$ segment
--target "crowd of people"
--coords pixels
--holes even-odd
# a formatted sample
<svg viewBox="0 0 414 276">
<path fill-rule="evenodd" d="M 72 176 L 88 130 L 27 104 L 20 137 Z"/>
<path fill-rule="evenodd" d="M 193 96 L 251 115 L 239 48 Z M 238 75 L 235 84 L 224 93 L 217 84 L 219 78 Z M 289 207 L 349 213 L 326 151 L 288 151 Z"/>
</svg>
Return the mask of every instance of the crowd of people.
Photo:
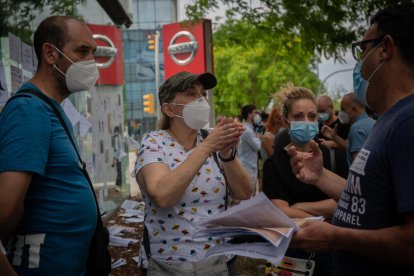
<svg viewBox="0 0 414 276">
<path fill-rule="evenodd" d="M 206 257 L 207 251 L 224 240 L 213 237 L 193 238 L 197 220 L 221 213 L 230 207 L 231 202 L 250 199 L 256 192 L 263 191 L 275 206 L 292 218 L 323 216 L 325 220 L 307 220 L 294 235 L 286 256 L 315 261 L 314 275 L 410 275 L 414 257 L 414 172 L 411 168 L 414 134 L 411 128 L 414 123 L 414 3 L 386 7 L 374 15 L 362 40 L 352 44 L 352 53 L 357 62 L 353 73 L 354 91 L 345 95 L 336 110 L 334 101 L 326 96 L 315 97 L 313 92 L 307 88 L 287 84 L 277 92 L 279 100 L 268 114 L 259 112 L 254 103 L 241 107 L 240 117 L 233 118 L 219 117 L 214 128 L 208 128 L 210 110 L 206 90 L 214 88 L 218 82 L 214 74 L 181 72 L 167 79 L 159 88 L 159 102 L 162 115 L 158 129 L 143 137 L 134 172 L 145 202 L 144 234 L 139 255 L 139 271 L 144 275 L 238 275 L 233 255 Z M 93 53 L 97 46 L 85 23 L 70 17 L 54 16 L 42 21 L 34 35 L 34 47 L 39 63 L 35 76 L 21 87 L 0 115 L 0 237 L 6 248 L 7 260 L 0 242 L 0 275 L 85 275 L 90 243 L 97 225 L 97 212 L 93 192 L 90 188 L 77 154 L 77 145 L 69 143 L 74 132 L 60 104 L 69 94 L 90 89 L 95 83 L 98 75 Z M 53 103 L 53 108 L 34 94 L 43 94 Z M 58 110 L 65 122 L 60 122 L 53 109 Z"/>
</svg>

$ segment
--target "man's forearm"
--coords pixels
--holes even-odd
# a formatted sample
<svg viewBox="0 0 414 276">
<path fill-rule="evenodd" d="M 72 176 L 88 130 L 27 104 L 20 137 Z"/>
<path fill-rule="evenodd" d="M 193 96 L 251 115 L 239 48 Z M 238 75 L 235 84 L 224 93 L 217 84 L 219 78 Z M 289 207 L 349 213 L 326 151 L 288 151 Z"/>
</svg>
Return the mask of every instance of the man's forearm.
<svg viewBox="0 0 414 276">
<path fill-rule="evenodd" d="M 292 205 L 291 207 L 305 212 L 310 214 L 313 216 L 319 216 L 332 217 L 335 209 L 336 207 L 336 202 L 332 199 L 327 199 L 325 200 L 318 201 L 312 202 L 303 202 Z"/>
<path fill-rule="evenodd" d="M 339 147 L 337 148 L 343 151 L 346 151 L 348 144 L 348 140 L 346 140 L 342 139 L 339 135 L 335 135 L 333 138 L 333 140 L 336 144 Z"/>
<path fill-rule="evenodd" d="M 328 170 L 324 168 L 321 175 L 320 176 L 316 183 L 316 185 L 319 189 L 337 202 L 339 200 L 345 186 L 346 180 L 343 178 Z"/>
</svg>

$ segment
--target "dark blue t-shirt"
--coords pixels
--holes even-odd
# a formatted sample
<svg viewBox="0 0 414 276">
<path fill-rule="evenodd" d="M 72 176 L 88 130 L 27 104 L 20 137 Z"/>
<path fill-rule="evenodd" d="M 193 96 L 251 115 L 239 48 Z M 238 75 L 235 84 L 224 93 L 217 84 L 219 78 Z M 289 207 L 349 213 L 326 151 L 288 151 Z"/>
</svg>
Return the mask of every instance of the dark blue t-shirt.
<svg viewBox="0 0 414 276">
<path fill-rule="evenodd" d="M 93 194 L 79 164 L 76 153 L 63 128 L 50 106 L 38 97 L 31 95 L 27 97 L 20 97 L 13 100 L 7 105 L 0 115 L 0 172 L 17 171 L 33 172 L 33 177 L 25 199 L 24 214 L 18 226 L 10 248 L 9 261 L 20 275 L 83 275 L 90 241 L 95 229 L 97 216 Z M 60 105 L 55 100 L 51 99 L 62 115 L 73 137 L 73 132 L 71 124 Z M 25 83 L 22 88 L 40 91 L 33 84 Z"/>
<path fill-rule="evenodd" d="M 413 145 L 414 137 L 414 95 L 410 95 L 400 101 L 380 117 L 361 150 L 352 164 L 344 191 L 338 204 L 334 216 L 333 224 L 343 227 L 359 229 L 379 229 L 402 224 L 402 214 L 414 212 L 414 149 Z M 413 271 L 406 271 L 402 268 L 390 266 L 382 262 L 369 259 L 356 254 L 341 251 L 335 253 L 335 259 L 338 275 L 411 275 Z"/>
</svg>

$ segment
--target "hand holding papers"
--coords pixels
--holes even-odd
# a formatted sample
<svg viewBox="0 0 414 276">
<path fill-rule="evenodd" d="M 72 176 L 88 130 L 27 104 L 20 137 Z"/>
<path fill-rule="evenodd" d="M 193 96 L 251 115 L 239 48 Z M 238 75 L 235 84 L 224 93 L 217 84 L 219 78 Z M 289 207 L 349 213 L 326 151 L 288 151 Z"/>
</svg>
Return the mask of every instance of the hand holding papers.
<svg viewBox="0 0 414 276">
<path fill-rule="evenodd" d="M 299 230 L 298 224 L 287 216 L 275 206 L 271 202 L 262 192 L 256 196 L 237 205 L 215 216 L 205 219 L 200 220 L 196 223 L 200 228 L 195 237 L 213 236 L 226 238 L 225 242 L 212 248 L 206 256 L 226 254 L 233 254 L 256 258 L 263 258 L 277 265 L 282 259 L 288 247 L 293 234 L 295 231 Z M 233 238 L 239 236 L 239 238 L 231 240 L 227 238 Z M 258 236 L 263 239 L 258 239 L 251 236 Z M 251 237 L 246 239 L 246 235 Z M 240 238 L 242 234 L 244 238 Z"/>
</svg>

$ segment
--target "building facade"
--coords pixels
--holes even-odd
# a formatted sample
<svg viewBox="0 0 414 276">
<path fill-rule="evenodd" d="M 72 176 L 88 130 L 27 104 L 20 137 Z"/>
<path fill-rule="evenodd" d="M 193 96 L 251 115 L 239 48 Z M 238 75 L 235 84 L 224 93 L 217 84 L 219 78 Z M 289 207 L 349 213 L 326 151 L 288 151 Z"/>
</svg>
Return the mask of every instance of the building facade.
<svg viewBox="0 0 414 276">
<path fill-rule="evenodd" d="M 124 96 L 125 118 L 128 129 L 128 134 L 139 141 L 143 134 L 156 128 L 157 117 L 155 112 L 152 114 L 144 112 L 143 101 L 143 95 L 152 93 L 156 99 L 157 96 L 155 58 L 155 51 L 149 49 L 148 36 L 153 34 L 157 31 L 161 33 L 162 25 L 177 21 L 177 0 L 133 0 L 132 5 L 132 11 L 133 25 L 128 29 L 123 31 L 125 74 L 125 91 Z M 161 84 L 164 79 L 164 56 L 161 37 L 160 34 L 159 47 L 159 78 Z"/>
</svg>

